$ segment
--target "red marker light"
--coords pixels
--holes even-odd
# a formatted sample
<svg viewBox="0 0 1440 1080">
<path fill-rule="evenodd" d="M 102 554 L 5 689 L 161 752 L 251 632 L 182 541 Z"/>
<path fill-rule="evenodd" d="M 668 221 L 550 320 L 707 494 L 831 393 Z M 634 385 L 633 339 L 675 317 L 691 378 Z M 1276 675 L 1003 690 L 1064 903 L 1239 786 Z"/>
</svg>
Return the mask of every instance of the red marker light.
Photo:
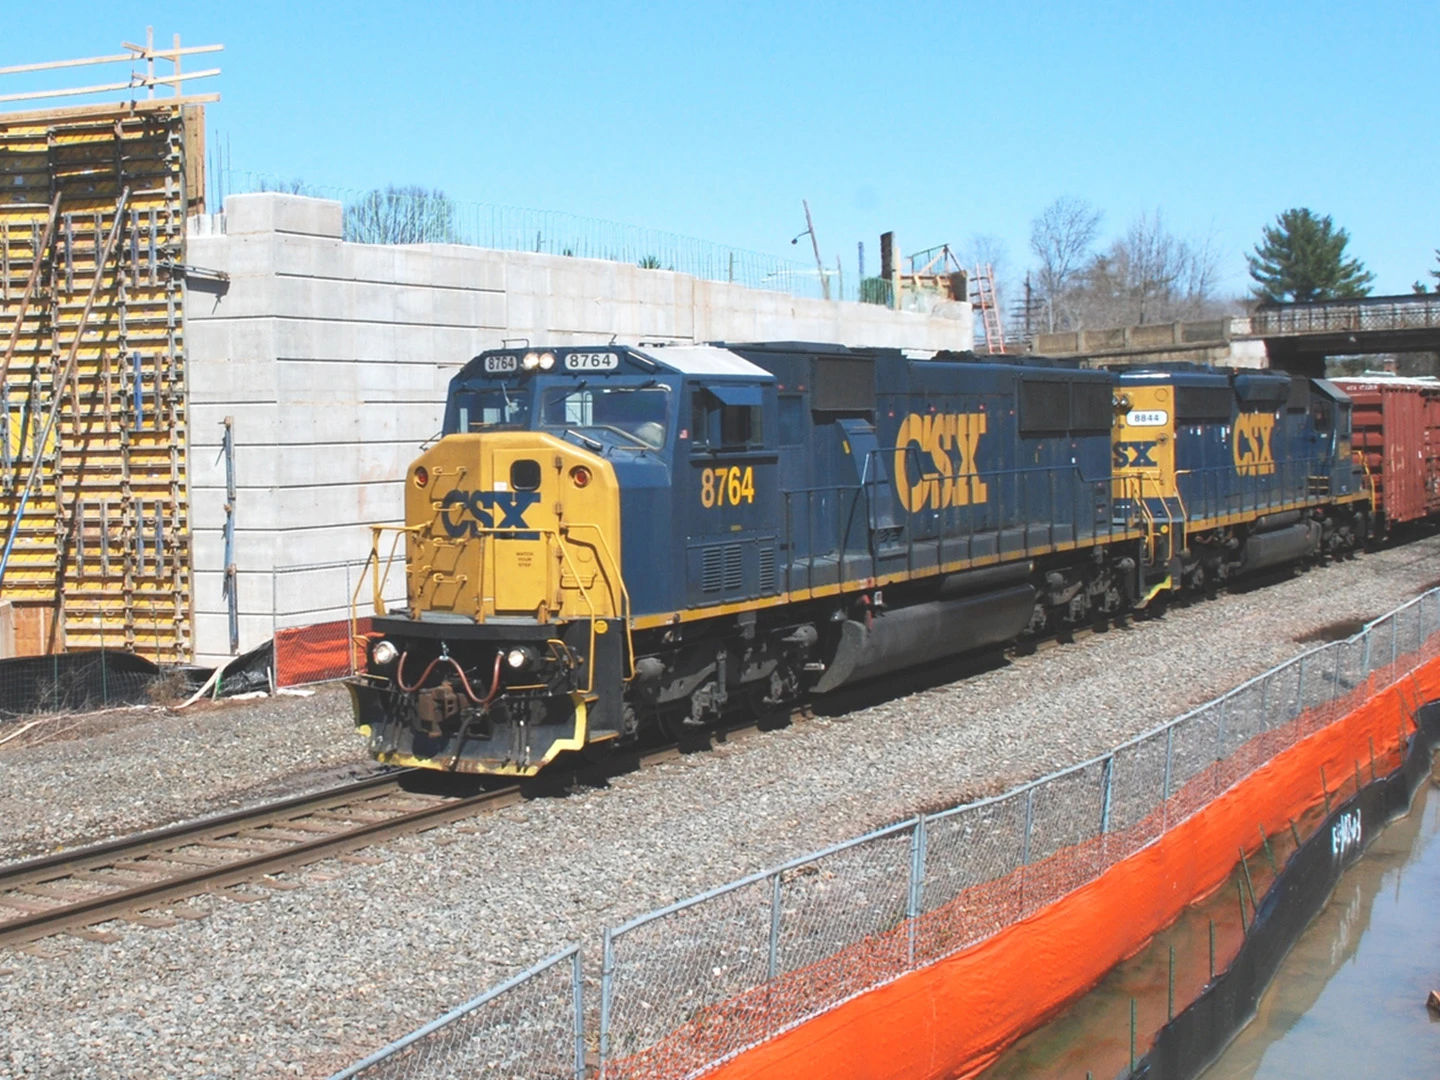
<svg viewBox="0 0 1440 1080">
<path fill-rule="evenodd" d="M 590 483 L 592 478 L 591 471 L 586 467 L 582 465 L 573 468 L 570 472 L 572 481 L 577 488 L 584 488 Z"/>
<path fill-rule="evenodd" d="M 429 483 L 429 474 L 427 469 L 423 466 L 417 466 L 414 471 L 413 475 L 416 486 L 423 488 Z"/>
</svg>

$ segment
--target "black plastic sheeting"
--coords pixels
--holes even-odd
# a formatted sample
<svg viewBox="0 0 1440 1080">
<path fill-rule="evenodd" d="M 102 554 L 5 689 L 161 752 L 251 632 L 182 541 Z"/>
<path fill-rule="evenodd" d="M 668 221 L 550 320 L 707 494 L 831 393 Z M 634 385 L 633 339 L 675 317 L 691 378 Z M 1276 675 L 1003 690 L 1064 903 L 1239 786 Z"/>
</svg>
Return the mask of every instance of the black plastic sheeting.
<svg viewBox="0 0 1440 1080">
<path fill-rule="evenodd" d="M 1440 738 L 1440 703 L 1428 703 L 1418 711 L 1419 730 L 1412 736 L 1401 768 L 1370 784 L 1332 812 L 1321 827 L 1294 852 L 1261 903 L 1253 923 L 1233 963 L 1196 1000 L 1160 1031 L 1150 1050 L 1130 1075 L 1153 1080 L 1184 1080 L 1198 1076 L 1213 1063 L 1256 1012 L 1258 1002 L 1286 955 L 1316 915 L 1323 909 L 1344 871 L 1362 857 L 1364 851 L 1391 821 L 1409 810 L 1414 793 L 1429 774 L 1431 752 Z"/>
<path fill-rule="evenodd" d="M 83 712 L 129 705 L 178 703 L 208 681 L 215 669 L 190 665 L 158 666 L 145 658 L 122 650 L 96 650 L 0 660 L 0 720 L 53 712 Z M 226 663 L 219 682 L 218 697 L 269 688 L 273 659 L 272 643 L 267 643 Z"/>
<path fill-rule="evenodd" d="M 271 686 L 271 674 L 274 665 L 272 641 L 268 641 L 260 646 L 227 662 L 219 681 L 219 697 L 259 690 L 269 690 Z M 213 669 L 202 669 L 202 676 L 197 685 L 202 685 L 213 673 Z"/>
</svg>

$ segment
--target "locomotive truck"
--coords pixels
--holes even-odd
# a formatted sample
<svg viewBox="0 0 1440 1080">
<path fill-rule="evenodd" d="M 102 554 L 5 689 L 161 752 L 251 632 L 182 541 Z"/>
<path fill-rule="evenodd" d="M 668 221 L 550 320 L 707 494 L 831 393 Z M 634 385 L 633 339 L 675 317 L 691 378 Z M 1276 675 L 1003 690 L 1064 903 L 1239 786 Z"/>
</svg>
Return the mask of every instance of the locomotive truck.
<svg viewBox="0 0 1440 1080">
<path fill-rule="evenodd" d="M 380 762 L 526 777 L 568 753 L 601 751 L 655 729 L 677 736 L 741 709 L 759 711 L 942 657 L 1120 615 L 1264 566 L 1346 552 L 1365 540 L 1372 491 L 1350 448 L 1350 399 L 1324 380 L 1179 366 L 1116 373 L 1050 361 L 798 343 L 492 349 L 472 359 L 450 382 L 442 437 L 412 464 L 405 482 L 405 522 L 389 540 L 403 546 L 406 606 L 387 612 L 377 591 L 364 671 L 350 682 L 357 726 Z M 386 527 L 375 527 L 374 569 L 383 577 Z"/>
</svg>

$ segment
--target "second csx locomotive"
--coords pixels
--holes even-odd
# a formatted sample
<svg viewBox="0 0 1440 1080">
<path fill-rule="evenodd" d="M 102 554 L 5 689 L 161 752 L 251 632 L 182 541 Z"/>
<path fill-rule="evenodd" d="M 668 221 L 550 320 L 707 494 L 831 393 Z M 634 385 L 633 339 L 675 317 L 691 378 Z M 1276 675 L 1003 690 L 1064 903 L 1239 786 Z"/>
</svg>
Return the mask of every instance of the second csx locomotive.
<svg viewBox="0 0 1440 1080">
<path fill-rule="evenodd" d="M 740 708 L 760 709 L 950 654 L 1141 608 L 1169 592 L 1204 587 L 1240 572 L 1351 548 L 1365 539 L 1371 509 L 1367 477 L 1350 452 L 1350 400 L 1327 381 L 1186 367 L 1115 373 L 1039 361 L 996 364 L 973 356 L 788 343 L 762 345 L 500 349 L 477 356 L 450 383 L 442 438 L 410 467 L 403 534 L 407 597 L 404 611 L 378 612 L 367 631 L 368 666 L 351 684 L 358 724 L 379 761 L 481 773 L 532 775 L 560 755 L 632 739 L 651 726 L 677 733 Z"/>
</svg>

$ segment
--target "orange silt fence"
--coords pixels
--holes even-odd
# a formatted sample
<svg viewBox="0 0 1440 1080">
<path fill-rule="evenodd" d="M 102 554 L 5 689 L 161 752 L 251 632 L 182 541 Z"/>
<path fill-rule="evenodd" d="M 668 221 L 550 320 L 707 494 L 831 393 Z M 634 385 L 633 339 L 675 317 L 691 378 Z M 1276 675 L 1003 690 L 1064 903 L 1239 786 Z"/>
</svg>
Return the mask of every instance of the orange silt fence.
<svg viewBox="0 0 1440 1080">
<path fill-rule="evenodd" d="M 349 619 L 335 620 L 298 627 L 276 630 L 274 637 L 274 668 L 276 686 L 291 687 L 341 678 L 360 670 L 365 661 L 364 642 L 372 627 L 373 618 L 366 616 L 356 619 L 353 625 Z"/>
</svg>

